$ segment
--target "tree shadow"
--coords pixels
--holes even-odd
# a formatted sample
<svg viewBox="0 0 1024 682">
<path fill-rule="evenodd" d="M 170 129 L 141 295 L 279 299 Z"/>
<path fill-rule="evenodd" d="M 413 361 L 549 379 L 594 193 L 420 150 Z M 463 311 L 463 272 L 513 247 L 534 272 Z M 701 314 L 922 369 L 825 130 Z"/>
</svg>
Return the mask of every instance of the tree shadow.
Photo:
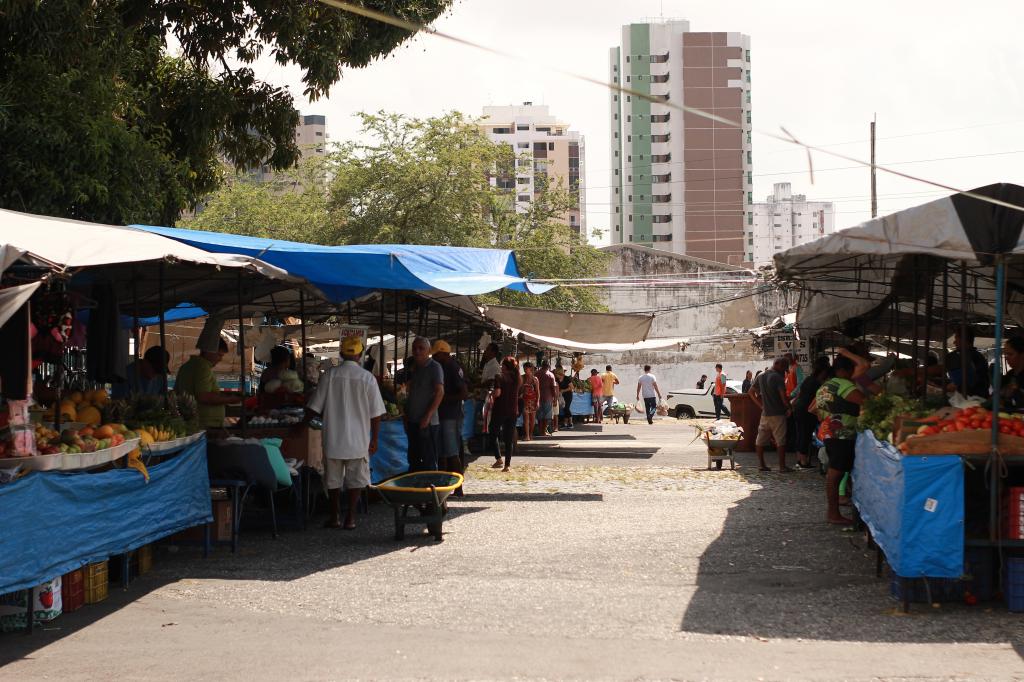
<svg viewBox="0 0 1024 682">
<path fill-rule="evenodd" d="M 882 642 L 1011 642 L 1024 640 L 1024 623 L 1000 604 L 944 604 L 938 609 L 925 604 L 914 604 L 909 615 L 902 614 L 890 593 L 889 579 L 875 576 L 875 552 L 868 548 L 864 532 L 846 531 L 824 523 L 824 479 L 814 472 L 768 475 L 753 471 L 748 480 L 762 485 L 730 509 L 720 534 L 701 556 L 696 582 L 697 587 L 681 620 L 681 632 L 776 638 Z"/>
<path fill-rule="evenodd" d="M 659 447 L 651 447 L 620 449 L 576 447 L 568 447 L 560 446 L 551 448 L 533 447 L 532 442 L 526 443 L 521 442 L 516 447 L 516 457 L 547 458 L 572 458 L 595 459 L 649 459 L 659 451 Z"/>
<path fill-rule="evenodd" d="M 554 493 L 467 493 L 464 499 L 469 502 L 593 502 L 603 502 L 603 494 L 571 493 L 552 492 Z"/>
</svg>

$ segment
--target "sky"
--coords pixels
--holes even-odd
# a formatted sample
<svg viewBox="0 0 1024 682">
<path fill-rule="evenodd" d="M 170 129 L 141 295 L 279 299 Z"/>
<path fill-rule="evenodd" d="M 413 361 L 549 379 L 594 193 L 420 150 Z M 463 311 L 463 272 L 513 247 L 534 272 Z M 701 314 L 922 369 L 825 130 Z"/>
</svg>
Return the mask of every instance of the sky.
<svg viewBox="0 0 1024 682">
<path fill-rule="evenodd" d="M 530 102 L 549 105 L 551 113 L 586 136 L 585 183 L 589 228 L 609 226 L 610 143 L 608 90 L 558 73 L 557 69 L 607 81 L 609 48 L 620 44 L 622 24 L 664 17 L 690 20 L 690 30 L 740 32 L 751 36 L 754 197 L 763 202 L 776 182 L 792 182 L 793 192 L 835 203 L 837 230 L 870 218 L 869 169 L 815 152 L 812 185 L 806 151 L 756 133 L 757 129 L 780 134 L 782 126 L 800 140 L 867 161 L 869 122 L 877 117 L 877 163 L 964 190 L 999 181 L 1024 185 L 1024 53 L 1019 34 L 1024 22 L 1024 2 L 983 0 L 974 3 L 904 0 L 846 2 L 776 1 L 563 0 L 502 2 L 491 0 L 457 0 L 434 28 L 518 56 L 510 60 L 422 33 L 366 68 L 347 70 L 328 98 L 310 103 L 304 99 L 299 71 L 262 60 L 255 69 L 261 78 L 290 87 L 303 114 L 326 114 L 328 134 L 334 142 L 359 137 L 355 112 L 384 110 L 422 117 L 453 110 L 479 116 L 483 106 Z M 949 191 L 878 172 L 878 214 L 883 215 L 946 195 Z"/>
</svg>

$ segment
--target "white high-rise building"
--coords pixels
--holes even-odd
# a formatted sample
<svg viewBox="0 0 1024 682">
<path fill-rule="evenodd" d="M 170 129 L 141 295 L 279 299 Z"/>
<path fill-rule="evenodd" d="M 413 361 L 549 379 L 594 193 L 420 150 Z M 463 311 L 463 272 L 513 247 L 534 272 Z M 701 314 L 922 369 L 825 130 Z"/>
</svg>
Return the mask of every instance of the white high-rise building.
<svg viewBox="0 0 1024 682">
<path fill-rule="evenodd" d="M 668 20 L 622 26 L 621 46 L 610 49 L 609 74 L 611 81 L 650 98 L 613 91 L 610 98 L 611 150 L 611 244 L 631 243 L 734 265 L 749 261 L 744 238 L 752 223 L 751 78 L 750 37 L 736 32 L 690 32 L 688 21 Z M 735 127 L 671 107 L 676 104 L 698 109 L 739 124 Z"/>
<path fill-rule="evenodd" d="M 585 143 L 583 135 L 570 129 L 569 124 L 560 121 L 550 114 L 548 106 L 525 102 L 521 105 L 499 106 L 485 106 L 483 110 L 484 119 L 479 123 L 491 140 L 512 146 L 518 158 L 515 179 L 504 180 L 510 185 L 506 189 L 514 192 L 516 209 L 525 213 L 539 188 L 535 183 L 535 172 L 546 172 L 550 182 L 558 183 L 574 195 L 578 205 L 563 216 L 564 222 L 586 237 L 585 199 L 579 187 L 585 186 L 584 175 Z"/>
<path fill-rule="evenodd" d="M 773 194 L 768 196 L 766 202 L 753 204 L 753 231 L 747 238 L 747 248 L 752 257 L 754 265 L 758 267 L 771 264 L 775 253 L 815 240 L 834 231 L 834 205 L 830 202 L 808 201 L 805 195 L 793 195 L 791 189 L 791 183 L 775 183 Z"/>
</svg>

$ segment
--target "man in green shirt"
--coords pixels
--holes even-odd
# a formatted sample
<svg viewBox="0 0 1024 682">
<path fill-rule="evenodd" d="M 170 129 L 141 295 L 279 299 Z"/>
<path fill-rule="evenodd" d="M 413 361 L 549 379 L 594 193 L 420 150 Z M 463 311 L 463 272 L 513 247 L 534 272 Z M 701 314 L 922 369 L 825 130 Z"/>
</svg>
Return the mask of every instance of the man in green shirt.
<svg viewBox="0 0 1024 682">
<path fill-rule="evenodd" d="M 199 355 L 193 356 L 180 367 L 176 376 L 175 391 L 191 395 L 197 400 L 200 423 L 206 428 L 222 428 L 224 424 L 226 405 L 241 402 L 241 395 L 222 395 L 212 368 L 222 360 L 228 349 L 223 339 L 219 339 L 216 351 L 201 350 Z"/>
</svg>

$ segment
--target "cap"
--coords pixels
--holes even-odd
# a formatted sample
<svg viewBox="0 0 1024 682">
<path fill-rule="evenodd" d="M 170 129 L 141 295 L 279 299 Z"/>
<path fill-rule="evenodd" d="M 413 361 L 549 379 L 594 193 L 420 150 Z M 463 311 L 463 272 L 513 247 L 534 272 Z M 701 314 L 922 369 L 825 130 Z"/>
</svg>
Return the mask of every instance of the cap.
<svg viewBox="0 0 1024 682">
<path fill-rule="evenodd" d="M 362 339 L 358 336 L 347 336 L 342 339 L 340 350 L 342 355 L 354 356 L 362 354 L 363 349 Z"/>
<path fill-rule="evenodd" d="M 434 343 L 431 349 L 431 355 L 435 354 L 439 352 L 450 353 L 451 349 L 450 345 L 444 340 L 438 339 Z"/>
</svg>

